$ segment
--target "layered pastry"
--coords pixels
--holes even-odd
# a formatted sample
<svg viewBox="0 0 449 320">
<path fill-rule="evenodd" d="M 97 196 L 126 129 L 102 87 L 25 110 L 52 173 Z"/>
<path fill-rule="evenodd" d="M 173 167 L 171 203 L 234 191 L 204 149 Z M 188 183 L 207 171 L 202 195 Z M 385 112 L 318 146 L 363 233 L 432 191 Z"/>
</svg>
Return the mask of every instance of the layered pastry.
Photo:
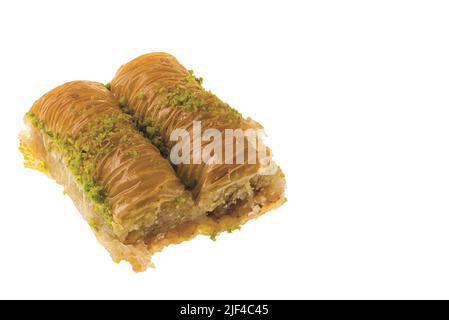
<svg viewBox="0 0 449 320">
<path fill-rule="evenodd" d="M 25 117 L 28 130 L 21 134 L 21 149 L 25 156 L 25 165 L 45 172 L 65 187 L 66 193 L 71 197 L 81 213 L 91 226 L 100 242 L 108 249 L 115 261 L 127 260 L 133 265 L 135 270 L 141 270 L 149 265 L 152 248 L 145 243 L 145 237 L 163 232 L 180 224 L 198 217 L 199 212 L 194 205 L 191 195 L 178 178 L 170 164 L 160 154 L 159 150 L 146 139 L 135 129 L 129 116 L 121 112 L 118 102 L 104 84 L 82 81 L 67 83 L 52 90 L 36 101 Z"/>
<path fill-rule="evenodd" d="M 261 161 L 265 158 L 269 158 L 269 149 L 254 145 L 256 143 L 263 144 L 262 140 L 242 135 L 240 143 L 243 147 L 239 153 L 236 148 L 238 137 L 225 141 L 226 131 L 244 131 L 261 129 L 262 125 L 249 118 L 243 117 L 240 113 L 202 86 L 202 79 L 194 76 L 193 71 L 185 69 L 173 56 L 166 53 L 151 53 L 137 58 L 121 67 L 110 84 L 111 90 L 120 102 L 124 111 L 132 116 L 138 127 L 148 139 L 160 148 L 161 154 L 165 154 L 180 142 L 171 138 L 173 131 L 183 129 L 188 133 L 190 147 L 195 145 L 194 139 L 196 135 L 194 122 L 200 123 L 203 132 L 212 129 L 216 130 L 223 136 L 221 158 L 217 163 L 208 164 L 203 161 L 195 161 L 195 148 L 191 147 L 189 161 L 175 164 L 176 173 L 191 192 L 196 202 L 210 216 L 216 217 L 229 214 L 246 206 L 252 209 L 265 206 L 283 199 L 284 181 L 282 172 L 274 163 Z M 203 149 L 210 143 L 210 139 L 202 139 L 198 148 Z M 234 150 L 230 157 L 225 150 Z M 250 151 L 253 151 L 253 162 L 249 156 Z M 263 149 L 267 150 L 267 154 L 260 154 Z"/>
<path fill-rule="evenodd" d="M 271 160 L 269 149 L 260 141 L 245 135 L 224 141 L 219 150 L 224 158 L 218 159 L 215 148 L 213 161 L 205 162 L 203 158 L 196 159 L 195 150 L 207 148 L 209 139 L 194 139 L 209 129 L 224 135 L 226 130 L 261 129 L 260 124 L 242 115 L 202 87 L 201 80 L 188 71 L 173 57 L 164 53 L 153 53 L 138 58 L 121 67 L 110 84 L 82 81 L 69 82 L 52 90 L 36 101 L 24 118 L 28 129 L 20 134 L 20 149 L 24 155 L 25 166 L 42 171 L 62 185 L 94 232 L 97 238 L 110 253 L 114 261 L 127 260 L 135 271 L 142 271 L 152 265 L 151 256 L 165 246 L 181 242 L 202 234 L 214 237 L 221 232 L 234 230 L 244 223 L 283 203 L 285 183 L 283 172 Z M 173 155 L 180 142 L 172 137 L 175 130 L 183 130 L 190 148 L 179 162 Z M 197 132 L 196 124 L 201 124 L 201 130 Z M 239 142 L 242 148 L 236 149 Z M 235 151 L 228 155 L 229 150 Z"/>
</svg>

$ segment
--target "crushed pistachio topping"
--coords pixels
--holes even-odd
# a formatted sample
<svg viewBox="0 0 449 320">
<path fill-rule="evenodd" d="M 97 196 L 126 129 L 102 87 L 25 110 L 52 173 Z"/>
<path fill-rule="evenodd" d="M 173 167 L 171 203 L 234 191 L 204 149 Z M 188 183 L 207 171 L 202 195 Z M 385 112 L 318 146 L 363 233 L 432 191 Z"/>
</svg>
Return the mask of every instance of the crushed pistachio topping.
<svg viewBox="0 0 449 320">
<path fill-rule="evenodd" d="M 186 199 L 184 197 L 180 196 L 176 197 L 174 201 L 175 202 L 175 206 L 178 210 L 186 201 Z"/>
<path fill-rule="evenodd" d="M 140 120 L 134 117 L 134 124 L 137 128 L 154 146 L 158 148 L 162 156 L 168 157 L 169 153 L 169 149 L 165 144 L 162 138 L 159 128 L 155 125 L 153 121 L 149 120 L 140 121 Z M 120 106 L 122 111 L 126 114 L 130 116 L 134 114 L 133 110 L 128 106 L 128 102 L 126 97 L 122 96 L 119 100 Z"/>
<path fill-rule="evenodd" d="M 109 82 L 105 84 L 105 86 L 110 92 L 111 88 L 111 83 Z"/>
<path fill-rule="evenodd" d="M 239 230 L 242 228 L 239 226 L 234 226 L 236 227 L 232 227 L 228 229 L 227 228 L 227 233 L 231 233 L 237 230 Z"/>
<path fill-rule="evenodd" d="M 40 119 L 33 113 L 27 114 L 33 125 L 39 129 L 51 139 L 51 146 L 55 148 L 57 152 L 61 153 L 66 164 L 70 172 L 75 178 L 77 182 L 81 187 L 86 197 L 92 201 L 95 210 L 101 214 L 105 222 L 109 224 L 112 222 L 112 218 L 111 207 L 108 201 L 105 188 L 98 183 L 95 178 L 96 166 L 97 160 L 113 151 L 118 146 L 111 138 L 114 133 L 119 131 L 124 127 L 117 125 L 126 122 L 131 123 L 130 116 L 118 111 L 117 112 L 98 119 L 92 124 L 75 135 L 54 133 L 46 127 L 44 121 Z"/>
<path fill-rule="evenodd" d="M 123 107 L 121 108 L 127 107 L 128 103 L 127 102 L 127 98 L 125 96 L 121 96 L 119 99 L 120 106 Z"/>
<path fill-rule="evenodd" d="M 161 85 L 158 91 L 161 97 L 160 102 L 160 107 L 171 107 L 173 106 L 183 108 L 187 110 L 196 111 L 212 112 L 213 111 L 223 112 L 225 116 L 228 116 L 232 119 L 240 119 L 242 116 L 238 111 L 222 101 L 211 92 L 202 87 L 203 78 L 195 76 L 193 70 L 188 70 L 188 75 L 181 81 L 180 85 L 165 86 Z"/>
<path fill-rule="evenodd" d="M 137 124 L 138 128 L 151 143 L 158 148 L 160 152 L 164 157 L 168 157 L 169 153 L 169 149 L 168 148 L 165 144 L 162 138 L 159 128 L 155 126 L 153 122 L 149 120 Z"/>
<path fill-rule="evenodd" d="M 133 158 L 137 158 L 141 155 L 140 154 L 137 150 L 131 150 L 133 151 L 129 151 L 128 154 Z"/>
<path fill-rule="evenodd" d="M 90 219 L 88 221 L 89 226 L 95 231 L 98 232 L 100 230 L 100 226 L 101 226 L 99 222 L 100 221 L 96 221 L 98 220 L 94 218 Z"/>
<path fill-rule="evenodd" d="M 201 86 L 202 86 L 203 80 L 203 78 L 201 77 L 197 77 L 194 75 L 194 71 L 191 69 L 189 70 L 188 71 L 188 76 L 186 77 L 186 81 L 188 82 L 192 82 L 197 84 Z"/>
</svg>

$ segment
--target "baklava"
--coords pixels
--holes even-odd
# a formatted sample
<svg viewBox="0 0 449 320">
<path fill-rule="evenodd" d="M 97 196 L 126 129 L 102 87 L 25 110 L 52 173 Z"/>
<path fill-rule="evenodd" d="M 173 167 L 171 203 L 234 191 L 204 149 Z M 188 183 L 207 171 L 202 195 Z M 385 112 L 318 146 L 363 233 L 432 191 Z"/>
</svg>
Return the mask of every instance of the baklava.
<svg viewBox="0 0 449 320">
<path fill-rule="evenodd" d="M 232 137 L 219 146 L 219 153 L 224 155 L 220 160 L 215 153 L 211 163 L 196 159 L 195 149 L 206 149 L 210 139 L 195 140 L 195 136 L 211 129 L 225 137 L 227 130 L 239 131 L 263 128 L 256 122 L 243 116 L 203 87 L 200 79 L 186 69 L 171 55 L 164 53 L 152 53 L 138 58 L 122 66 L 109 85 L 86 81 L 69 82 L 52 90 L 36 101 L 24 118 L 28 128 L 20 136 L 20 149 L 24 155 L 25 166 L 45 172 L 62 185 L 94 232 L 116 262 L 125 260 L 131 263 L 135 271 L 142 271 L 152 265 L 151 256 L 165 246 L 188 240 L 199 234 L 209 235 L 213 238 L 220 232 L 234 230 L 247 221 L 284 203 L 285 178 L 279 167 L 272 162 L 270 151 L 263 143 L 248 136 Z M 173 152 L 180 142 L 172 137 L 175 130 L 184 130 L 190 149 L 181 159 L 189 161 L 174 161 Z M 195 131 L 196 124 L 201 124 L 200 132 Z M 243 146 L 239 152 L 234 144 Z M 251 152 L 254 158 L 244 157 Z M 235 151 L 228 156 L 228 150 Z"/>
</svg>

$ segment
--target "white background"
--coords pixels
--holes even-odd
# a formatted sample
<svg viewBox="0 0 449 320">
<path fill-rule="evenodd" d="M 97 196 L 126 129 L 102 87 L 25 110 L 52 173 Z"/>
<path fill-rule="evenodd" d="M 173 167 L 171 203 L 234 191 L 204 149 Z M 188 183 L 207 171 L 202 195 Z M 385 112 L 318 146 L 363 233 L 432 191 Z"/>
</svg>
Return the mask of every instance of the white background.
<svg viewBox="0 0 449 320">
<path fill-rule="evenodd" d="M 2 1 L 0 5 L 1 170 L 0 249 L 0 298 L 205 298 L 449 298 L 449 3 L 445 1 L 129 1 L 109 1 Z M 120 65 L 141 54 L 155 51 L 165 51 L 173 54 L 186 66 L 205 78 L 205 86 L 236 108 L 264 124 L 277 161 L 286 173 L 288 204 L 246 225 L 240 231 L 220 236 L 215 243 L 204 237 L 168 248 L 154 257 L 157 268 L 135 275 L 127 263 L 114 264 L 60 187 L 41 173 L 23 168 L 17 136 L 22 127 L 22 117 L 35 100 L 52 88 L 69 80 L 84 79 L 108 82 Z"/>
</svg>

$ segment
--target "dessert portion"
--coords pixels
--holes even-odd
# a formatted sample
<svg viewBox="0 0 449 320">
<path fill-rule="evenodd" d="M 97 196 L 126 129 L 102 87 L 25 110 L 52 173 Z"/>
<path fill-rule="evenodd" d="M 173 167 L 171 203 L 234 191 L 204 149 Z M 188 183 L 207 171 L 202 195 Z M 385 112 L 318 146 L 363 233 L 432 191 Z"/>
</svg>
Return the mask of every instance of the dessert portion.
<svg viewBox="0 0 449 320">
<path fill-rule="evenodd" d="M 191 147 L 189 161 L 175 164 L 176 172 L 192 193 L 200 208 L 215 217 L 231 213 L 238 206 L 250 205 L 255 208 L 283 198 L 284 183 L 282 171 L 275 165 L 260 161 L 269 156 L 269 151 L 263 155 L 256 143 L 263 143 L 245 135 L 237 135 L 232 139 L 225 140 L 226 131 L 240 132 L 255 131 L 263 127 L 250 118 L 244 118 L 239 112 L 202 87 L 202 79 L 195 77 L 192 71 L 185 68 L 172 56 L 166 53 L 151 53 L 139 57 L 121 67 L 110 84 L 111 90 L 119 100 L 124 111 L 132 116 L 138 127 L 150 141 L 160 148 L 161 154 L 166 155 L 179 141 L 171 139 L 174 130 L 184 129 L 188 134 L 190 146 L 195 146 L 194 137 L 199 133 L 195 131 L 195 122 L 200 123 L 202 132 L 212 129 L 218 131 L 222 138 L 221 157 L 217 163 L 208 164 L 203 161 L 195 161 L 195 150 L 206 148 L 211 139 L 201 139 L 197 147 Z M 260 203 L 260 192 L 263 188 L 268 198 L 267 203 Z M 237 143 L 241 143 L 240 153 L 236 147 Z M 235 150 L 230 156 L 225 150 Z M 251 161 L 250 155 L 251 151 L 254 156 Z"/>
<path fill-rule="evenodd" d="M 191 239 L 200 233 L 214 238 L 219 232 L 236 230 L 243 224 L 284 203 L 285 178 L 279 167 L 271 161 L 270 151 L 258 137 L 246 134 L 263 128 L 260 124 L 242 115 L 202 86 L 202 80 L 186 69 L 171 55 L 164 53 L 152 53 L 140 57 L 122 66 L 109 85 L 86 81 L 73 81 L 55 88 L 36 101 L 24 118 L 27 128 L 20 136 L 20 149 L 24 156 L 25 166 L 45 173 L 62 185 L 92 229 L 100 243 L 104 245 L 116 262 L 123 260 L 129 261 L 137 273 L 152 265 L 151 256 L 168 245 Z M 210 149 L 212 141 L 222 143 Z M 228 139 L 228 132 L 235 134 Z M 212 156 L 205 160 L 204 154 Z M 183 135 L 175 135 L 181 131 Z"/>
<path fill-rule="evenodd" d="M 36 101 L 24 118 L 29 129 L 21 134 L 21 149 L 25 156 L 25 165 L 45 172 L 65 187 L 65 192 L 70 196 L 101 242 L 109 251 L 116 262 L 124 259 L 130 261 L 137 271 L 149 266 L 151 253 L 151 243 L 146 243 L 146 238 L 165 232 L 182 223 L 198 217 L 199 212 L 193 202 L 191 195 L 178 178 L 170 164 L 160 154 L 159 150 L 146 139 L 135 129 L 129 116 L 120 111 L 118 100 L 100 83 L 81 81 L 67 83 L 52 90 Z"/>
</svg>

